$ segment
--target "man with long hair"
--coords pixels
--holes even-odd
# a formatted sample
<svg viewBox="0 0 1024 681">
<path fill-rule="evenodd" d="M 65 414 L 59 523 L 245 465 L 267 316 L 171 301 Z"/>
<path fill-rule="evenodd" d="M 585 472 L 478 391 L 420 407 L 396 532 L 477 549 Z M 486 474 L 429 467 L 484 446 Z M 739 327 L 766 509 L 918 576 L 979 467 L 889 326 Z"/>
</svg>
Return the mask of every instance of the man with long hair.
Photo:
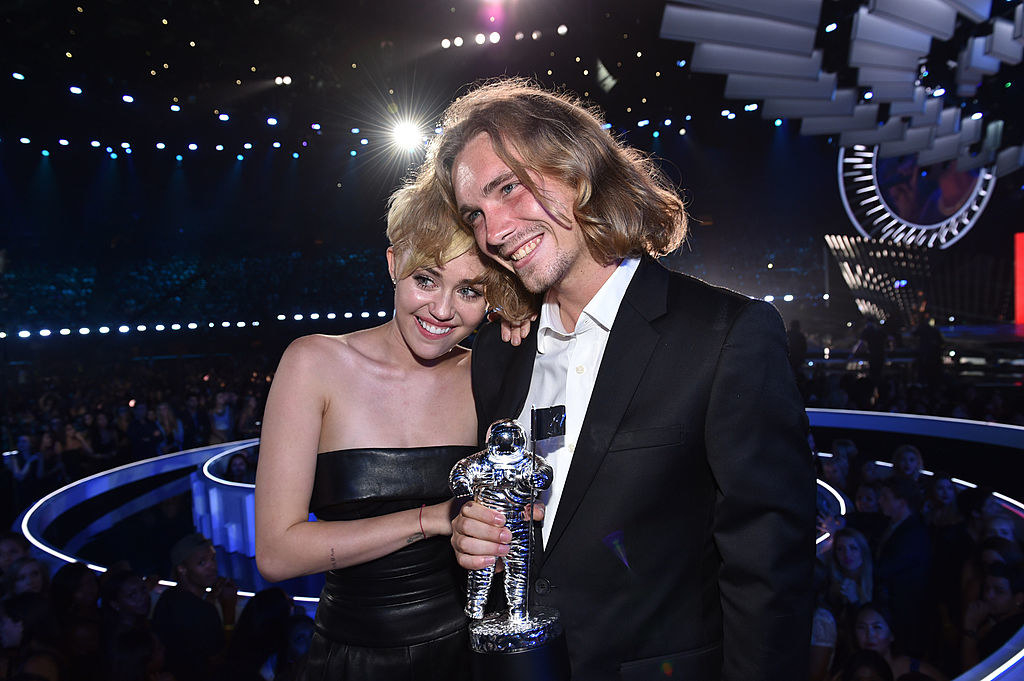
<svg viewBox="0 0 1024 681">
<path fill-rule="evenodd" d="M 803 409 L 786 356 L 786 332 L 772 306 L 665 269 L 654 260 L 680 246 L 688 227 L 683 202 L 650 158 L 612 138 L 598 115 L 567 94 L 554 94 L 519 79 L 506 79 L 479 86 L 449 106 L 427 158 L 451 205 L 486 254 L 516 274 L 528 290 L 544 297 L 537 330 L 518 346 L 502 343 L 496 324 L 481 330 L 473 357 L 473 386 L 481 432 L 497 418 L 515 418 L 528 429 L 530 407 L 566 406 L 564 446 L 546 456 L 555 469 L 531 591 L 533 603 L 558 608 L 565 626 L 574 678 L 586 680 L 660 678 L 754 680 L 803 678 L 807 675 L 813 599 L 811 591 L 814 554 L 815 488 Z M 463 568 L 480 570 L 508 551 L 509 536 L 502 514 L 469 502 L 453 523 L 453 545 Z"/>
</svg>

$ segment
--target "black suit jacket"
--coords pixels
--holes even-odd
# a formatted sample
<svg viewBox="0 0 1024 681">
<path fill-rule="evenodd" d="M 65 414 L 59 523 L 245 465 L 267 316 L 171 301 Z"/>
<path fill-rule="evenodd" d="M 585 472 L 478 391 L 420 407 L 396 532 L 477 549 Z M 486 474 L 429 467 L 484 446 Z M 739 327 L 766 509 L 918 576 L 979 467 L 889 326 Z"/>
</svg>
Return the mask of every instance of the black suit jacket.
<svg viewBox="0 0 1024 681">
<path fill-rule="evenodd" d="M 558 608 L 567 632 L 574 677 L 579 680 L 667 678 L 792 681 L 807 676 L 813 597 L 811 586 L 814 555 L 815 485 L 811 456 L 806 441 L 806 416 L 786 358 L 786 333 L 774 307 L 667 270 L 650 258 L 643 258 L 625 294 L 611 332 L 547 545 L 535 561 L 532 603 Z M 481 436 L 493 420 L 519 416 L 529 390 L 537 334 L 516 348 L 502 342 L 495 325 L 481 330 L 475 345 L 472 376 Z"/>
</svg>

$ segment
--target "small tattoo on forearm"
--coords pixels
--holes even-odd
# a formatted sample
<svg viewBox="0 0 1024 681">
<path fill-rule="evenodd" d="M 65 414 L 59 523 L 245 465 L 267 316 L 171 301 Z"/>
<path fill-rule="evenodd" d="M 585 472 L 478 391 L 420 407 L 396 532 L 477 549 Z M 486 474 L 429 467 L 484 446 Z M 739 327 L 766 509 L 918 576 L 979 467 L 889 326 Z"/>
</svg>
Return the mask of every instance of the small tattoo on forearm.
<svg viewBox="0 0 1024 681">
<path fill-rule="evenodd" d="M 334 547 L 331 547 L 330 552 L 330 562 L 333 570 L 337 567 L 337 562 L 335 554 L 335 550 Z"/>
<path fill-rule="evenodd" d="M 415 533 L 407 538 L 406 543 L 410 544 L 425 538 L 422 533 Z"/>
</svg>

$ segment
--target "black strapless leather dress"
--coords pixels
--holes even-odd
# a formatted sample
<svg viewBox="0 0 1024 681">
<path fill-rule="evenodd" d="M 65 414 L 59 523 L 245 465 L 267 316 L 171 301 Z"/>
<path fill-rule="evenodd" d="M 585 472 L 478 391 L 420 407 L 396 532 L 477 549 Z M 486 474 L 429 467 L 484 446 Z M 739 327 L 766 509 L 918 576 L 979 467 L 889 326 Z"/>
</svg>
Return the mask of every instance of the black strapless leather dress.
<svg viewBox="0 0 1024 681">
<path fill-rule="evenodd" d="M 467 620 L 464 614 L 464 571 L 457 565 L 448 537 L 431 537 L 367 563 L 328 572 L 315 618 L 315 631 L 302 677 L 306 681 L 443 681 L 469 679 Z M 377 516 L 441 502 L 451 497 L 447 478 L 454 463 L 476 449 L 467 445 L 414 448 L 358 449 L 319 453 L 310 509 L 320 520 L 350 520 Z"/>
</svg>

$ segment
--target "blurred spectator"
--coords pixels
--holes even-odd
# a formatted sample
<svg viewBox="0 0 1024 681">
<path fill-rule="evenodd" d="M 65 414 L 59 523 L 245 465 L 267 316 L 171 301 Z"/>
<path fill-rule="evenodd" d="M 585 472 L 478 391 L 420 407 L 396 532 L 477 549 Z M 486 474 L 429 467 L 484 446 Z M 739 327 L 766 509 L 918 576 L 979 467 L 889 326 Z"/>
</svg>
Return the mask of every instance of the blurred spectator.
<svg viewBox="0 0 1024 681">
<path fill-rule="evenodd" d="M 156 425 L 160 433 L 160 440 L 157 451 L 161 454 L 182 451 L 184 443 L 184 427 L 182 421 L 178 419 L 169 403 L 163 401 L 157 405 L 156 416 Z"/>
<path fill-rule="evenodd" d="M 290 598 L 280 588 L 271 588 L 256 593 L 248 602 L 240 615 L 226 652 L 218 677 L 227 681 L 262 681 L 264 669 L 272 678 L 274 673 L 273 664 L 286 647 L 287 624 L 292 608 Z"/>
<path fill-rule="evenodd" d="M 60 622 L 73 617 L 98 618 L 99 583 L 95 573 L 84 564 L 79 562 L 64 564 L 54 574 L 50 582 L 50 598 L 53 611 Z"/>
<path fill-rule="evenodd" d="M 47 599 L 40 593 L 26 592 L 8 597 L 0 605 L 0 631 L 4 647 L 13 651 L 9 678 L 13 681 L 20 679 L 36 681 L 59 681 L 67 677 L 66 660 L 59 651 L 60 635 L 56 620 L 51 611 Z"/>
<path fill-rule="evenodd" d="M 893 681 L 893 672 L 884 657 L 874 650 L 866 649 L 855 652 L 843 666 L 836 678 L 840 681 Z"/>
<path fill-rule="evenodd" d="M 30 546 L 24 536 L 19 533 L 9 531 L 0 535 L 0 579 L 3 579 L 5 573 L 16 560 L 29 556 Z"/>
<path fill-rule="evenodd" d="M 965 610 L 963 622 L 963 638 L 961 650 L 964 670 L 972 667 L 996 651 L 1024 626 L 1024 572 L 1020 566 L 1010 566 L 1003 563 L 994 563 L 986 569 L 982 598 L 969 604 Z"/>
<path fill-rule="evenodd" d="M 216 394 L 214 405 L 209 414 L 210 431 L 209 444 L 218 444 L 232 440 L 234 436 L 235 416 L 233 405 L 236 396 L 232 393 L 221 391 Z"/>
<path fill-rule="evenodd" d="M 12 562 L 9 568 L 5 573 L 5 594 L 12 595 L 31 592 L 45 595 L 49 588 L 49 572 L 45 565 L 31 555 L 27 555 Z"/>
<path fill-rule="evenodd" d="M 937 669 L 928 663 L 914 656 L 898 653 L 893 628 L 887 611 L 883 607 L 870 603 L 865 605 L 858 611 L 855 621 L 855 638 L 858 649 L 874 651 L 883 657 L 890 667 L 893 678 L 913 671 L 922 671 L 938 681 L 945 681 L 946 677 Z"/>
</svg>

